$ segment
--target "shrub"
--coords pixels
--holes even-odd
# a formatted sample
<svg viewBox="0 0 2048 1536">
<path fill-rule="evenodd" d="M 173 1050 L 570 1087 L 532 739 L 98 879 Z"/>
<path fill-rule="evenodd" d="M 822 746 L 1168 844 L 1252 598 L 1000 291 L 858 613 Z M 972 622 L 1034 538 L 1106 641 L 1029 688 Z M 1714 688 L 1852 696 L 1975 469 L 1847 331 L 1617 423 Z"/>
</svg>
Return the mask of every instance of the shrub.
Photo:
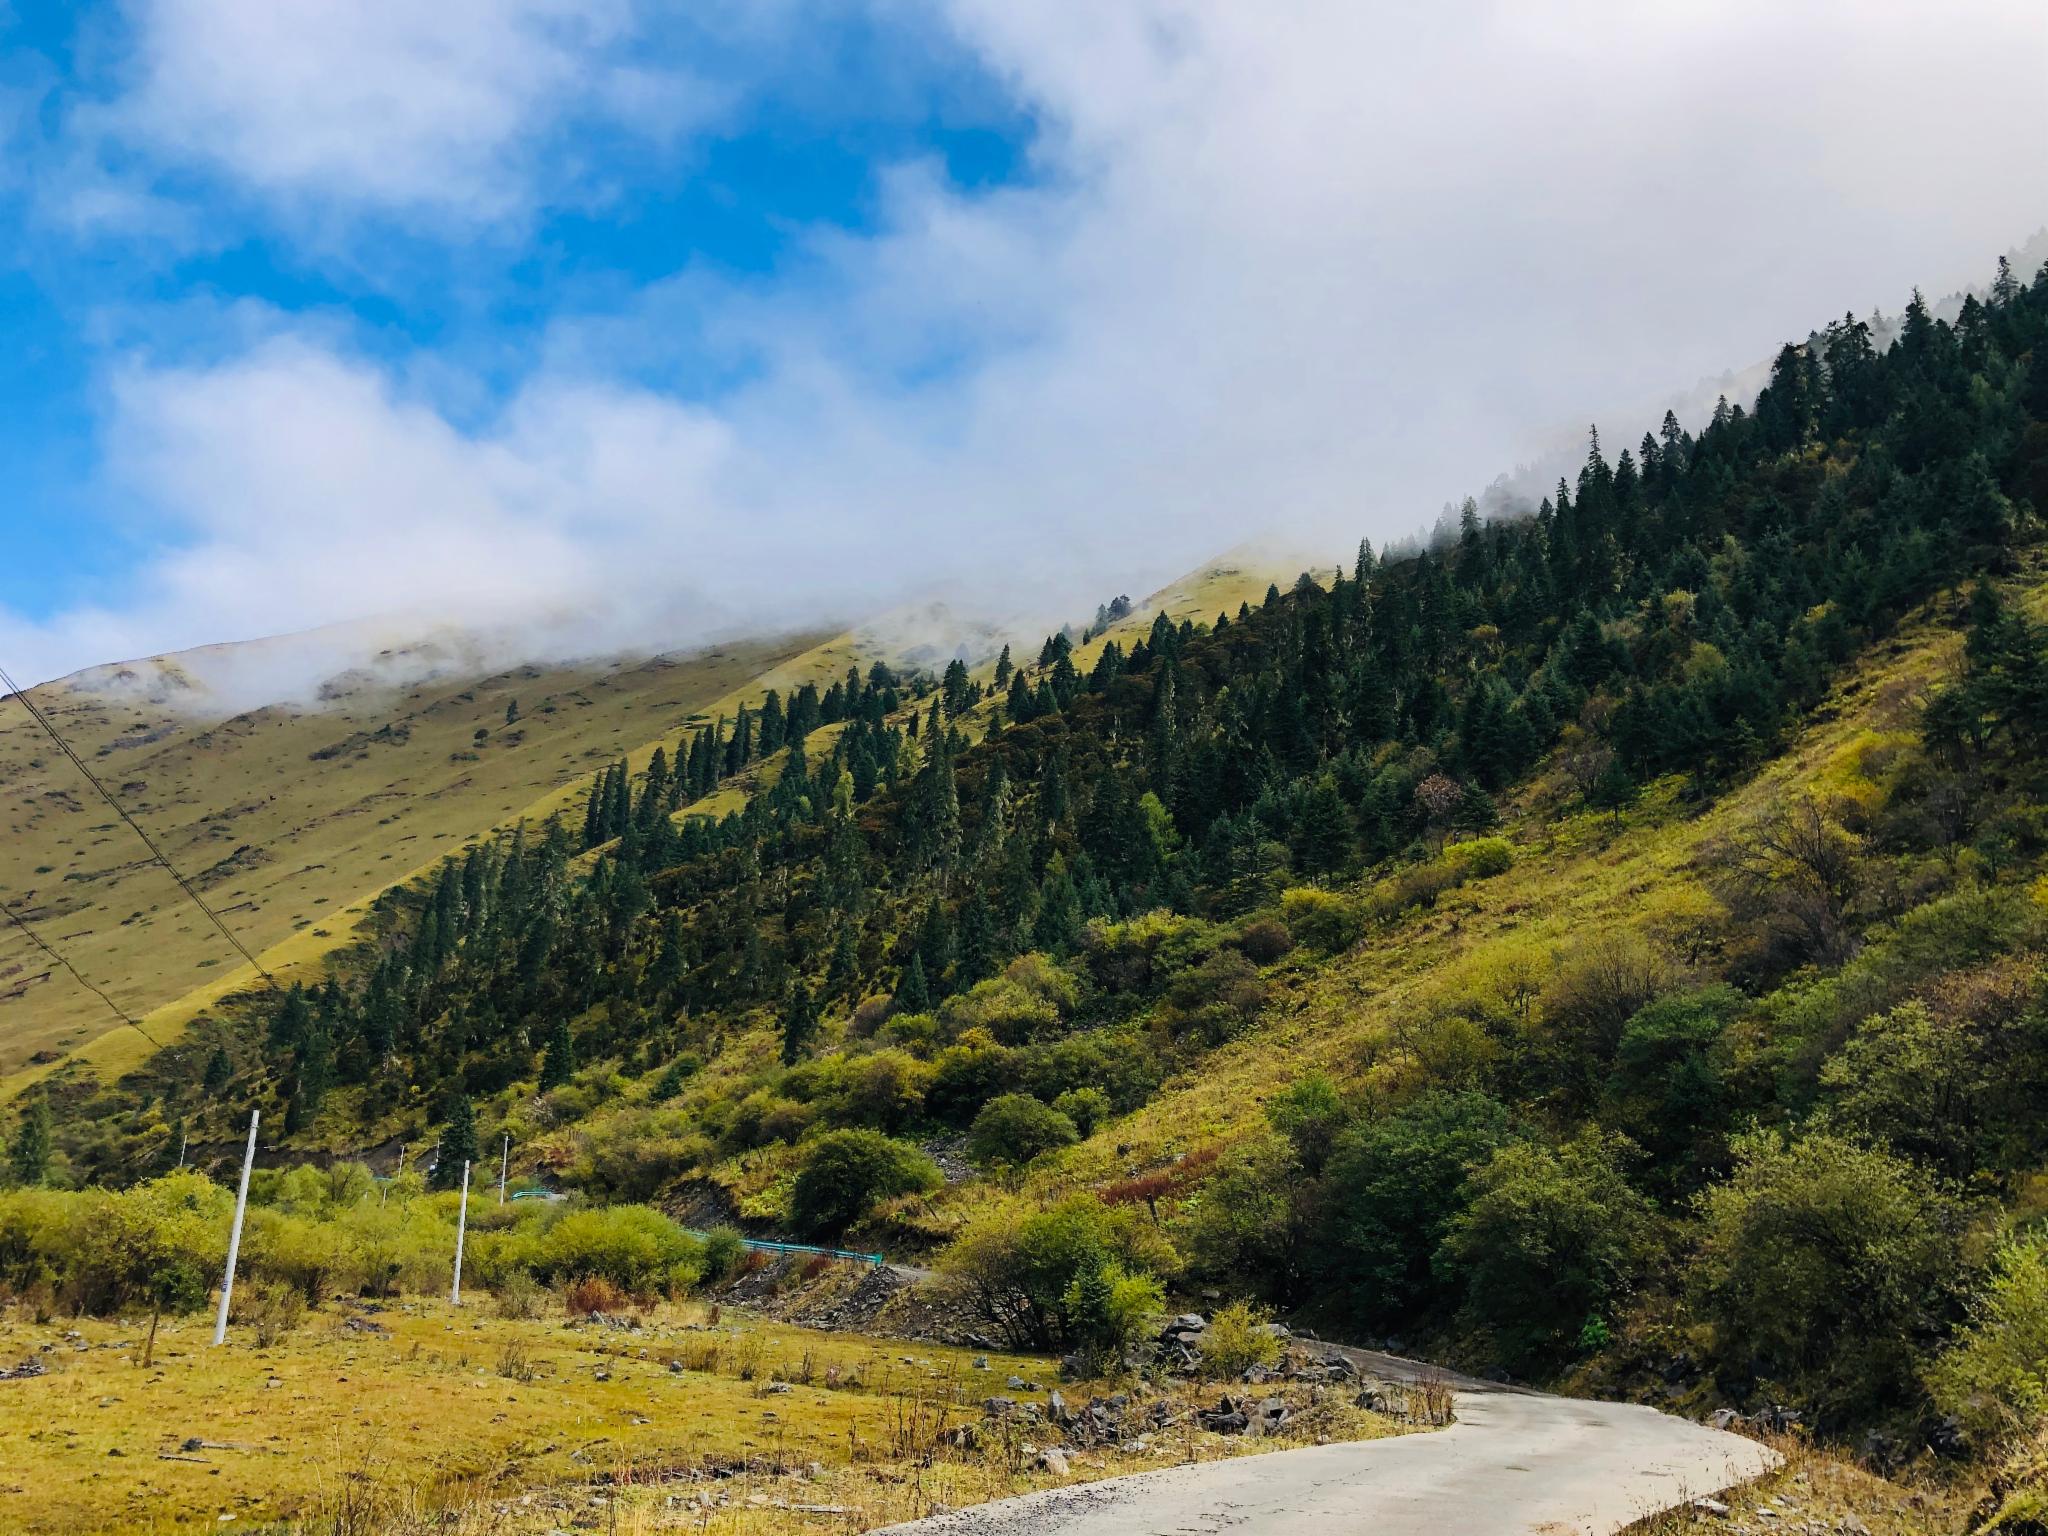
<svg viewBox="0 0 2048 1536">
<path fill-rule="evenodd" d="M 1075 1125 L 1064 1113 L 1027 1094 L 1007 1094 L 990 1101 L 977 1115 L 969 1132 L 969 1154 L 982 1166 L 1022 1166 L 1043 1153 L 1072 1143 L 1078 1139 Z"/>
<path fill-rule="evenodd" d="M 1270 1134 L 1245 1137 L 1221 1156 L 1213 1174 L 1184 1205 L 1175 1229 L 1188 1251 L 1191 1268 L 1202 1275 L 1234 1283 L 1257 1283 L 1284 1268 L 1291 1243 L 1296 1194 L 1305 1186 L 1298 1157 L 1285 1138 Z M 1103 1198 L 1113 1200 L 1142 1199 L 1156 1216 L 1157 1202 L 1178 1190 L 1174 1169 L 1109 1187 Z"/>
<path fill-rule="evenodd" d="M 1973 1301 L 1970 1324 L 1930 1373 L 1929 1384 L 1938 1403 L 1976 1431 L 1988 1435 L 2009 1434 L 2048 1422 L 2048 1234 L 2038 1233 L 2002 1246 L 1985 1285 Z"/>
<path fill-rule="evenodd" d="M 1220 949 L 1170 982 L 1158 1017 L 1175 1036 L 1192 1035 L 1208 1045 L 1217 1045 L 1250 1029 L 1265 1002 L 1266 989 L 1251 962 L 1237 950 Z"/>
<path fill-rule="evenodd" d="M 615 1314 L 626 1309 L 630 1298 L 618 1285 L 603 1276 L 587 1275 L 570 1281 L 563 1286 L 562 1294 L 565 1307 L 572 1316 L 581 1317 L 602 1313 Z"/>
<path fill-rule="evenodd" d="M 835 1237 L 866 1214 L 878 1199 L 938 1189 L 943 1181 L 937 1166 L 921 1151 L 873 1130 L 848 1129 L 829 1133 L 815 1141 L 792 1188 L 790 1215 L 800 1229 L 814 1236 Z"/>
<path fill-rule="evenodd" d="M 540 1315 L 543 1290 L 526 1269 L 514 1269 L 505 1273 L 492 1288 L 494 1311 L 499 1318 L 509 1320 L 524 1320 Z"/>
<path fill-rule="evenodd" d="M 1457 887 L 1461 882 L 1461 872 L 1454 864 L 1439 860 L 1411 866 L 1376 888 L 1371 901 L 1372 916 L 1378 921 L 1388 921 L 1411 908 L 1431 908 L 1444 893 Z"/>
<path fill-rule="evenodd" d="M 1585 939 L 1564 955 L 1542 992 L 1542 1013 L 1568 1051 L 1578 1073 L 1595 1080 L 1615 1057 L 1625 1025 L 1656 998 L 1667 982 L 1668 968 L 1648 941 L 1629 931 L 1612 931 Z"/>
<path fill-rule="evenodd" d="M 1584 1336 L 1589 1321 L 1613 1314 L 1659 1249 L 1660 1233 L 1652 1205 L 1622 1177 L 1612 1142 L 1587 1135 L 1555 1149 L 1522 1142 L 1503 1146 L 1473 1175 L 1471 1204 L 1450 1224 L 1437 1267 L 1448 1275 L 1463 1278 L 1467 1313 L 1498 1341 L 1508 1362 L 1525 1368 L 1556 1363 Z"/>
<path fill-rule="evenodd" d="M 1313 1177 L 1321 1174 L 1334 1141 L 1349 1118 L 1334 1081 L 1321 1071 L 1310 1071 L 1278 1094 L 1265 1106 L 1268 1122 L 1291 1141 L 1304 1171 Z"/>
<path fill-rule="evenodd" d="M 1829 1412 L 1855 1411 L 1891 1402 L 1917 1372 L 1913 1336 L 1949 1306 L 1948 1289 L 1958 1271 L 1960 1210 L 1918 1170 L 1902 1159 L 1817 1132 L 1789 1142 L 1774 1132 L 1756 1132 L 1735 1140 L 1736 1168 L 1730 1180 L 1704 1193 L 1702 1251 L 1691 1278 L 1696 1301 L 1715 1327 L 1714 1351 L 1724 1371 L 1739 1380 L 1762 1376 Z"/>
<path fill-rule="evenodd" d="M 738 1270 L 748 1251 L 741 1232 L 733 1226 L 722 1225 L 711 1230 L 704 1239 L 703 1263 L 705 1276 L 708 1280 L 721 1281 L 730 1277 Z"/>
<path fill-rule="evenodd" d="M 303 1321 L 307 1307 L 306 1296 L 300 1287 L 285 1280 L 270 1278 L 253 1278 L 235 1292 L 233 1307 L 235 1320 L 252 1327 L 257 1348 L 271 1348 L 295 1331 Z"/>
<path fill-rule="evenodd" d="M 1606 1087 L 1611 1123 L 1648 1152 L 1659 1182 L 1667 1188 L 1686 1188 L 1710 1161 L 1719 1161 L 1721 1139 L 1730 1118 L 1733 1097 L 1728 1080 L 1732 1064 L 1725 1033 L 1744 1005 L 1740 992 L 1722 985 L 1668 995 L 1637 1011 L 1622 1029 L 1612 1074 Z"/>
<path fill-rule="evenodd" d="M 1293 948 L 1293 939 L 1284 924 L 1269 918 L 1262 918 L 1247 922 L 1231 942 L 1256 966 L 1270 965 L 1283 957 Z"/>
<path fill-rule="evenodd" d="M 932 1067 L 901 1050 L 881 1050 L 847 1063 L 843 1086 L 830 1112 L 842 1124 L 863 1125 L 894 1133 L 922 1115 L 926 1090 L 933 1076 Z"/>
<path fill-rule="evenodd" d="M 683 1089 L 689 1079 L 702 1069 L 701 1059 L 693 1053 L 685 1052 L 675 1058 L 666 1068 L 654 1086 L 652 1097 L 657 1101 L 664 1101 L 675 1098 Z"/>
<path fill-rule="evenodd" d="M 1052 1108 L 1070 1121 L 1079 1137 L 1086 1138 L 1110 1117 L 1113 1107 L 1107 1094 L 1095 1087 L 1082 1087 L 1066 1090 L 1053 1100 Z"/>
<path fill-rule="evenodd" d="M 543 1277 L 554 1280 L 600 1277 L 626 1292 L 639 1294 L 686 1288 L 702 1276 L 703 1245 L 664 1214 L 640 1205 L 568 1211 L 551 1225 L 539 1243 L 539 1266 Z"/>
<path fill-rule="evenodd" d="M 1353 1127 L 1337 1139 L 1327 1169 L 1330 1243 L 1342 1260 L 1338 1270 L 1352 1282 L 1356 1307 L 1364 1320 L 1391 1323 L 1432 1289 L 1432 1258 L 1467 1200 L 1470 1173 L 1516 1135 L 1507 1108 L 1479 1092 L 1432 1092 L 1421 1096 L 1392 1115 Z"/>
<path fill-rule="evenodd" d="M 940 1052 L 934 1062 L 932 1079 L 926 1093 L 926 1106 L 935 1117 L 955 1125 L 967 1125 L 987 1101 L 1003 1093 L 1013 1091 L 1020 1075 L 1020 1053 L 993 1042 L 986 1034 L 976 1031 Z"/>
<path fill-rule="evenodd" d="M 1067 1340 L 1081 1356 L 1085 1368 L 1096 1369 L 1114 1365 L 1144 1335 L 1165 1304 L 1161 1284 L 1151 1276 L 1129 1274 L 1115 1263 L 1105 1261 L 1083 1266 L 1063 1295 Z"/>
<path fill-rule="evenodd" d="M 1200 1340 L 1203 1374 L 1230 1380 L 1241 1376 L 1254 1366 L 1271 1367 L 1278 1363 L 1282 1353 L 1281 1340 L 1270 1330 L 1271 1313 L 1240 1299 L 1216 1310 Z"/>
<path fill-rule="evenodd" d="M 1333 954 L 1349 949 L 1364 932 L 1364 912 L 1353 898 L 1315 887 L 1296 887 L 1283 892 L 1281 900 L 1282 916 L 1288 931 L 1297 942 Z"/>
<path fill-rule="evenodd" d="M 1173 1268 L 1178 1258 L 1150 1220 L 1133 1208 L 1111 1209 L 1089 1195 L 1075 1195 L 1048 1209 L 1032 1210 L 1019 1203 L 1001 1204 L 977 1220 L 946 1249 L 939 1262 L 973 1308 L 1014 1346 L 1048 1350 L 1071 1345 L 1070 1294 L 1077 1278 L 1109 1261 L 1127 1276 L 1163 1273 Z"/>
<path fill-rule="evenodd" d="M 1514 861 L 1513 845 L 1504 837 L 1489 837 L 1469 840 L 1451 845 L 1445 852 L 1445 858 L 1459 870 L 1464 879 L 1482 879 L 1500 875 L 1512 868 Z"/>
</svg>

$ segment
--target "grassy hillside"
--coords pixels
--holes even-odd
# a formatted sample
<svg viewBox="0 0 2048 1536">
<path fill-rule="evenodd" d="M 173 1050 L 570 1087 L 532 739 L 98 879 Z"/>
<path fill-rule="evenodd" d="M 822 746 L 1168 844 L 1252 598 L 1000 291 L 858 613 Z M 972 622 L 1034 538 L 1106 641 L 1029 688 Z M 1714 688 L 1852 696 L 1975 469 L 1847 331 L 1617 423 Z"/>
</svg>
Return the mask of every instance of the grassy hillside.
<svg viewBox="0 0 2048 1536">
<path fill-rule="evenodd" d="M 211 705 L 194 660 L 171 657 L 92 670 L 31 690 L 39 704 L 253 951 L 349 920 L 347 908 L 599 765 L 733 695 L 816 646 L 816 637 L 795 636 L 649 660 L 478 673 L 452 657 L 425 665 L 431 680 L 396 688 L 364 676 L 334 678 L 319 707 L 271 706 L 225 716 Z M 132 1014 L 146 1014 L 242 967 L 238 958 L 17 704 L 0 706 L 0 779 L 10 788 L 7 835 L 0 843 L 0 889 L 78 968 Z M 103 1006 L 9 929 L 0 942 L 0 1078 L 44 1053 L 69 1051 L 109 1029 Z M 508 726 L 505 712 L 516 699 L 521 716 Z"/>
</svg>

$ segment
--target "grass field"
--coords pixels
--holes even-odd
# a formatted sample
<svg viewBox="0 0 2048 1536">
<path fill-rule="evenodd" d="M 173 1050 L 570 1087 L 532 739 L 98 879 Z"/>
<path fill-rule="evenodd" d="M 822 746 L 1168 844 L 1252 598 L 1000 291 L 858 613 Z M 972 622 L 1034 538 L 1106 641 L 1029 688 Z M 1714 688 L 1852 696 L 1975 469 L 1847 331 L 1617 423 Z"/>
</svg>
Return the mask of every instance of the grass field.
<svg viewBox="0 0 2048 1536">
<path fill-rule="evenodd" d="M 525 1321 L 499 1319 L 480 1295 L 461 1309 L 419 1298 L 372 1312 L 331 1304 L 266 1349 L 237 1327 L 225 1349 L 210 1348 L 210 1322 L 197 1316 L 163 1325 L 151 1369 L 139 1364 L 146 1323 L 35 1322 L 20 1311 L 0 1325 L 0 1370 L 34 1356 L 48 1374 L 0 1383 L 0 1528 L 43 1536 L 277 1528 L 353 1532 L 459 1528 L 524 1536 L 569 1527 L 712 1532 L 850 1531 L 1026 1489 L 1291 1442 L 1227 1438 L 1178 1427 L 1141 1448 L 1079 1453 L 1063 1478 L 1035 1466 L 1024 1430 L 961 1451 L 938 1440 L 943 1430 L 982 1419 L 978 1404 L 1019 1373 L 1039 1389 L 1010 1395 L 1043 1403 L 1051 1362 L 999 1353 L 982 1357 L 942 1346 L 809 1331 L 687 1303 L 656 1306 L 629 1330 L 552 1315 Z M 1368 1437 L 1394 1430 L 1335 1395 L 1294 1434 Z"/>
</svg>

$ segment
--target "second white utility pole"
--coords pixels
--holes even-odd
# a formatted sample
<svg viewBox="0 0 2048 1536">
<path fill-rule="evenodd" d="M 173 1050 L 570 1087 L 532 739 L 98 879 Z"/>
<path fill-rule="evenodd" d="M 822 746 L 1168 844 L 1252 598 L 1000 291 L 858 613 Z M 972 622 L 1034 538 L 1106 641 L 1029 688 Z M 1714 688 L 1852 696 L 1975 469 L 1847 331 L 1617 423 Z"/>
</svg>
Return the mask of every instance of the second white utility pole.
<svg viewBox="0 0 2048 1536">
<path fill-rule="evenodd" d="M 252 1109 L 244 1163 L 239 1185 L 218 1308 L 213 1343 L 217 1346 L 224 1344 L 240 1241 L 243 1227 L 254 1152 L 256 1148 L 259 1112 Z"/>
<path fill-rule="evenodd" d="M 507 1176 L 509 1165 L 509 1131 L 504 1134 L 503 1148 L 501 1154 L 501 1172 L 499 1190 L 499 1204 L 503 1205 L 506 1201 L 506 1192 Z"/>
<path fill-rule="evenodd" d="M 470 1162 L 465 1160 L 464 1165 L 451 1295 L 451 1305 L 460 1306 L 461 1275 L 466 1224 L 466 1212 L 470 1181 Z"/>
</svg>

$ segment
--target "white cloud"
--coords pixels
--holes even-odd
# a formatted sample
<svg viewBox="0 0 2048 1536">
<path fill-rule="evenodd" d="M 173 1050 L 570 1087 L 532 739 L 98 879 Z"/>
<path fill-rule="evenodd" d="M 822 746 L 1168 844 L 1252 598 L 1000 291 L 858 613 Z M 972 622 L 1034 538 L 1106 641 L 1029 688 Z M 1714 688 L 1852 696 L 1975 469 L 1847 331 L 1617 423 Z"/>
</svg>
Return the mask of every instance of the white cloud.
<svg viewBox="0 0 2048 1536">
<path fill-rule="evenodd" d="M 563 318 L 523 389 L 481 429 L 461 429 L 401 379 L 433 376 L 433 358 L 391 376 L 330 343 L 275 339 L 218 368 L 137 370 L 119 392 L 108 430 L 129 484 L 186 534 L 118 613 L 71 616 L 25 637 L 44 668 L 379 609 L 484 618 L 576 609 L 653 639 L 720 622 L 859 612 L 935 583 L 1004 602 L 1061 590 L 1075 610 L 1280 522 L 1341 553 L 1358 534 L 1406 533 L 1498 470 L 1597 418 L 1616 445 L 1651 423 L 1630 413 L 1834 316 L 1977 275 L 2048 212 L 2037 120 L 2048 13 L 2030 0 L 1674 4 L 1198 5 L 1164 0 L 953 0 L 935 10 L 887 10 L 899 25 L 940 26 L 975 51 L 1043 125 L 1032 186 L 968 198 L 916 166 L 892 176 L 881 234 L 820 236 L 800 277 L 752 290 L 678 276 L 609 315 Z M 675 337 L 742 368 L 744 387 L 696 405 L 616 382 L 655 367 Z M 386 151 L 404 188 L 408 149 L 443 135 L 485 200 L 521 109 L 485 106 L 477 132 L 427 126 Z M 335 126 L 253 174 L 372 177 Z M 578 90 L 542 61 L 486 69 L 485 103 Z M 332 125 L 362 110 L 332 97 Z"/>
<path fill-rule="evenodd" d="M 627 65 L 615 55 L 640 22 L 628 0 L 131 0 L 135 80 L 96 124 L 154 160 L 209 164 L 257 191 L 328 211 L 360 207 L 488 220 L 519 210 L 531 194 L 529 151 L 564 115 L 604 115 L 670 135 L 716 107 L 720 93 L 680 74 Z"/>
</svg>

